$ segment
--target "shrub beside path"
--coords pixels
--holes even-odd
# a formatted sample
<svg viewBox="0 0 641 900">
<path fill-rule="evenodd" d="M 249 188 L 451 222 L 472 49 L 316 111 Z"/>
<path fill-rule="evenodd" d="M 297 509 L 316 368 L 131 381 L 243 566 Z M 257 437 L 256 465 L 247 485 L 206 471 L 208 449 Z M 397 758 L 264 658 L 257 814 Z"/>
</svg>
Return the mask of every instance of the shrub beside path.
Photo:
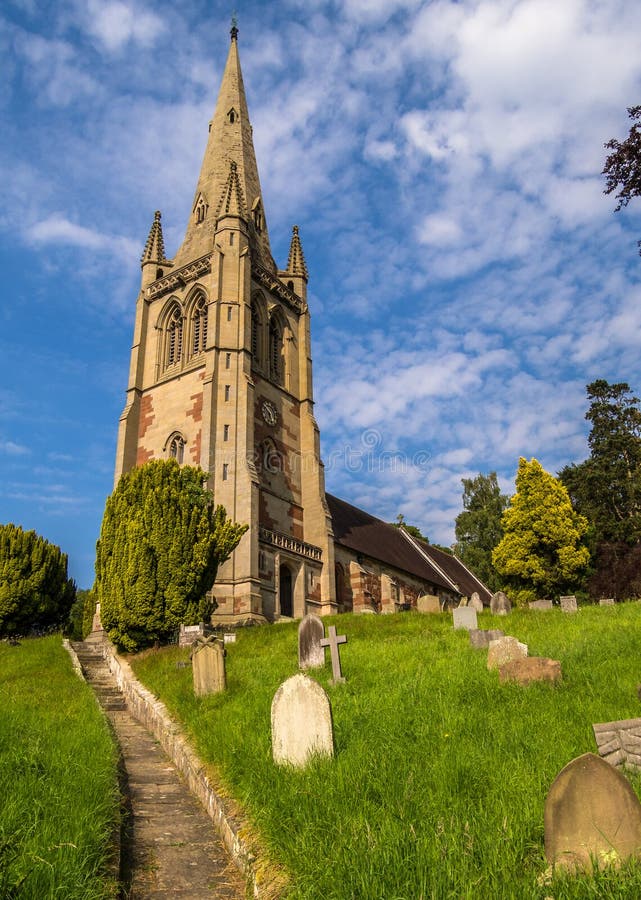
<svg viewBox="0 0 641 900">
<path fill-rule="evenodd" d="M 130 808 L 129 826 L 122 850 L 125 896 L 131 900 L 159 900 L 171 897 L 187 900 L 218 897 L 222 900 L 242 900 L 246 895 L 245 880 L 232 861 L 205 811 L 191 793 L 174 766 L 152 735 L 128 711 L 122 694 L 102 655 L 99 636 L 93 635 L 85 641 L 72 643 L 86 679 L 93 688 L 101 705 L 110 721 L 121 749 L 127 784 L 127 801 Z"/>
</svg>

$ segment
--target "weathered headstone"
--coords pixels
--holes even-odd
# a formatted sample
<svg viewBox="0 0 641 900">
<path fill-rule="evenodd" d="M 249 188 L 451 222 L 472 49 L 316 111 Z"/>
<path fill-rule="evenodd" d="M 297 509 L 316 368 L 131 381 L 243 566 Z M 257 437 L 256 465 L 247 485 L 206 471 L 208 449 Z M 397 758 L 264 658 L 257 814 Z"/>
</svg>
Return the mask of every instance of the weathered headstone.
<svg viewBox="0 0 641 900">
<path fill-rule="evenodd" d="M 578 611 L 578 607 L 577 603 L 576 596 L 572 595 L 568 595 L 566 596 L 560 596 L 560 602 L 561 610 L 566 613 L 575 613 Z"/>
<path fill-rule="evenodd" d="M 528 604 L 528 608 L 532 610 L 549 610 L 553 609 L 553 604 L 551 600 L 547 599 L 542 599 L 540 600 L 532 601 Z"/>
<path fill-rule="evenodd" d="M 615 599 L 613 598 L 601 598 L 599 601 L 599 605 L 602 606 L 614 606 L 615 604 Z"/>
<path fill-rule="evenodd" d="M 345 681 L 342 675 L 339 651 L 339 645 L 347 642 L 347 637 L 344 635 L 337 635 L 335 626 L 328 626 L 329 637 L 321 639 L 320 643 L 323 648 L 329 645 L 331 657 L 333 678 L 332 683 L 341 683 Z"/>
<path fill-rule="evenodd" d="M 208 637 L 199 637 L 192 646 L 191 658 L 192 660 L 194 691 L 197 696 L 202 696 L 213 693 L 224 691 L 226 687 L 225 658 L 225 650 L 223 642 L 213 636 Z"/>
<path fill-rule="evenodd" d="M 333 756 L 333 730 L 329 698 L 321 686 L 307 675 L 299 673 L 281 684 L 273 699 L 271 710 L 272 742 L 273 757 L 276 764 L 281 765 L 289 764 L 299 767 L 304 766 L 312 755 L 317 754 Z"/>
<path fill-rule="evenodd" d="M 299 668 L 304 669 L 322 667 L 325 661 L 325 653 L 321 641 L 324 637 L 324 628 L 322 620 L 312 612 L 304 616 L 299 625 L 298 632 L 298 658 Z"/>
<path fill-rule="evenodd" d="M 475 591 L 471 596 L 468 605 L 474 609 L 478 612 L 483 612 L 483 604 L 481 599 L 479 593 Z"/>
<path fill-rule="evenodd" d="M 627 778 L 595 754 L 587 753 L 571 761 L 562 769 L 550 788 L 545 805 L 545 852 L 549 863 L 571 869 L 592 869 L 593 860 L 600 866 L 621 861 L 641 853 L 641 805 Z"/>
<path fill-rule="evenodd" d="M 513 659 L 499 667 L 499 678 L 501 683 L 511 681 L 524 685 L 528 685 L 534 682 L 541 681 L 556 683 L 561 680 L 562 674 L 560 661 L 539 657 L 527 657 L 523 658 Z"/>
<path fill-rule="evenodd" d="M 498 591 L 493 594 L 490 603 L 490 609 L 493 615 L 506 615 L 510 613 L 511 609 L 511 603 L 506 594 L 502 591 Z"/>
<path fill-rule="evenodd" d="M 515 637 L 507 636 L 489 642 L 488 653 L 487 668 L 490 669 L 498 668 L 514 659 L 523 658 L 527 657 L 528 653 L 528 649 L 527 645 L 518 641 Z"/>
<path fill-rule="evenodd" d="M 441 613 L 441 608 L 438 596 L 432 595 L 423 595 L 418 597 L 416 602 L 417 606 L 417 611 L 423 613 Z"/>
<path fill-rule="evenodd" d="M 181 624 L 179 632 L 178 641 L 179 646 L 190 646 L 198 639 L 205 636 L 205 623 L 201 623 L 196 625 L 187 625 Z"/>
<path fill-rule="evenodd" d="M 236 643 L 237 637 L 236 632 L 232 632 L 228 633 L 223 633 L 223 641 L 224 645 L 232 643 Z"/>
<path fill-rule="evenodd" d="M 504 632 L 498 629 L 483 630 L 477 629 L 469 632 L 471 646 L 476 649 L 486 649 L 491 641 L 504 637 Z"/>
<path fill-rule="evenodd" d="M 637 718 L 606 723 L 593 724 L 593 729 L 599 754 L 603 759 L 613 766 L 624 766 L 641 772 L 641 718 Z"/>
<path fill-rule="evenodd" d="M 453 625 L 454 629 L 458 629 L 477 630 L 477 614 L 476 610 L 468 606 L 464 607 L 460 607 L 453 610 Z"/>
</svg>

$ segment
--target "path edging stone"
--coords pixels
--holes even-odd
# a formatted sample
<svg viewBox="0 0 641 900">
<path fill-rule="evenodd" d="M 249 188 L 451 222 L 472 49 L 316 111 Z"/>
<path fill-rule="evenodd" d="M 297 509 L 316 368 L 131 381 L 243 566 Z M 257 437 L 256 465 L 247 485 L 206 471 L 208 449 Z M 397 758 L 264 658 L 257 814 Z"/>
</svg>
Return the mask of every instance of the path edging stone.
<svg viewBox="0 0 641 900">
<path fill-rule="evenodd" d="M 214 789 L 206 773 L 204 765 L 189 744 L 177 725 L 170 716 L 165 705 L 137 680 L 128 662 L 118 655 L 113 645 L 105 638 L 102 648 L 103 654 L 109 668 L 125 698 L 129 710 L 155 737 L 185 779 L 190 790 L 199 800 L 212 820 L 226 848 L 237 866 L 250 881 L 255 898 L 273 896 L 273 885 L 262 881 L 257 871 L 259 867 L 257 858 L 251 851 L 241 834 L 242 824 L 227 808 L 225 801 Z"/>
</svg>

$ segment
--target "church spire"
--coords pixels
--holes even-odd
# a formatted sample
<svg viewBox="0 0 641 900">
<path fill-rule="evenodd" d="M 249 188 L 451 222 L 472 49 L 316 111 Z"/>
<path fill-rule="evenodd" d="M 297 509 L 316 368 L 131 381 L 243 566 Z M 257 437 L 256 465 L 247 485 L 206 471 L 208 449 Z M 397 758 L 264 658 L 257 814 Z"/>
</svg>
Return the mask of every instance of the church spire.
<svg viewBox="0 0 641 900">
<path fill-rule="evenodd" d="M 213 238 L 224 195 L 229 186 L 231 164 L 235 162 L 238 193 L 244 200 L 243 218 L 247 220 L 251 252 L 257 261 L 271 271 L 275 271 L 264 215 L 261 189 L 238 51 L 238 29 L 234 18 L 232 22 L 230 46 L 213 118 L 211 122 L 208 141 L 197 185 L 192 209 L 184 240 L 174 260 L 175 265 L 181 266 L 209 253 L 213 248 Z"/>
<path fill-rule="evenodd" d="M 292 235 L 286 272 L 289 274 L 302 277 L 306 281 L 308 281 L 309 275 L 299 235 L 299 227 L 295 224 L 292 229 Z"/>
</svg>

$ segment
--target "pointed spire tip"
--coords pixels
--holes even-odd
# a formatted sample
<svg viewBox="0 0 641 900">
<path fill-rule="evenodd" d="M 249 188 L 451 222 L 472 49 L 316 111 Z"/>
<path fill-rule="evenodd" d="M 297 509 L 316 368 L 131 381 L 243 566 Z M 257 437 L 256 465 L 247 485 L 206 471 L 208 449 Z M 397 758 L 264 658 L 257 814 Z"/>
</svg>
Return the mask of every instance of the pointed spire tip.
<svg viewBox="0 0 641 900">
<path fill-rule="evenodd" d="M 238 30 L 238 25 L 236 13 L 233 13 L 231 21 L 231 27 L 230 31 L 231 41 L 237 41 L 238 34 L 239 28 Z"/>
</svg>

